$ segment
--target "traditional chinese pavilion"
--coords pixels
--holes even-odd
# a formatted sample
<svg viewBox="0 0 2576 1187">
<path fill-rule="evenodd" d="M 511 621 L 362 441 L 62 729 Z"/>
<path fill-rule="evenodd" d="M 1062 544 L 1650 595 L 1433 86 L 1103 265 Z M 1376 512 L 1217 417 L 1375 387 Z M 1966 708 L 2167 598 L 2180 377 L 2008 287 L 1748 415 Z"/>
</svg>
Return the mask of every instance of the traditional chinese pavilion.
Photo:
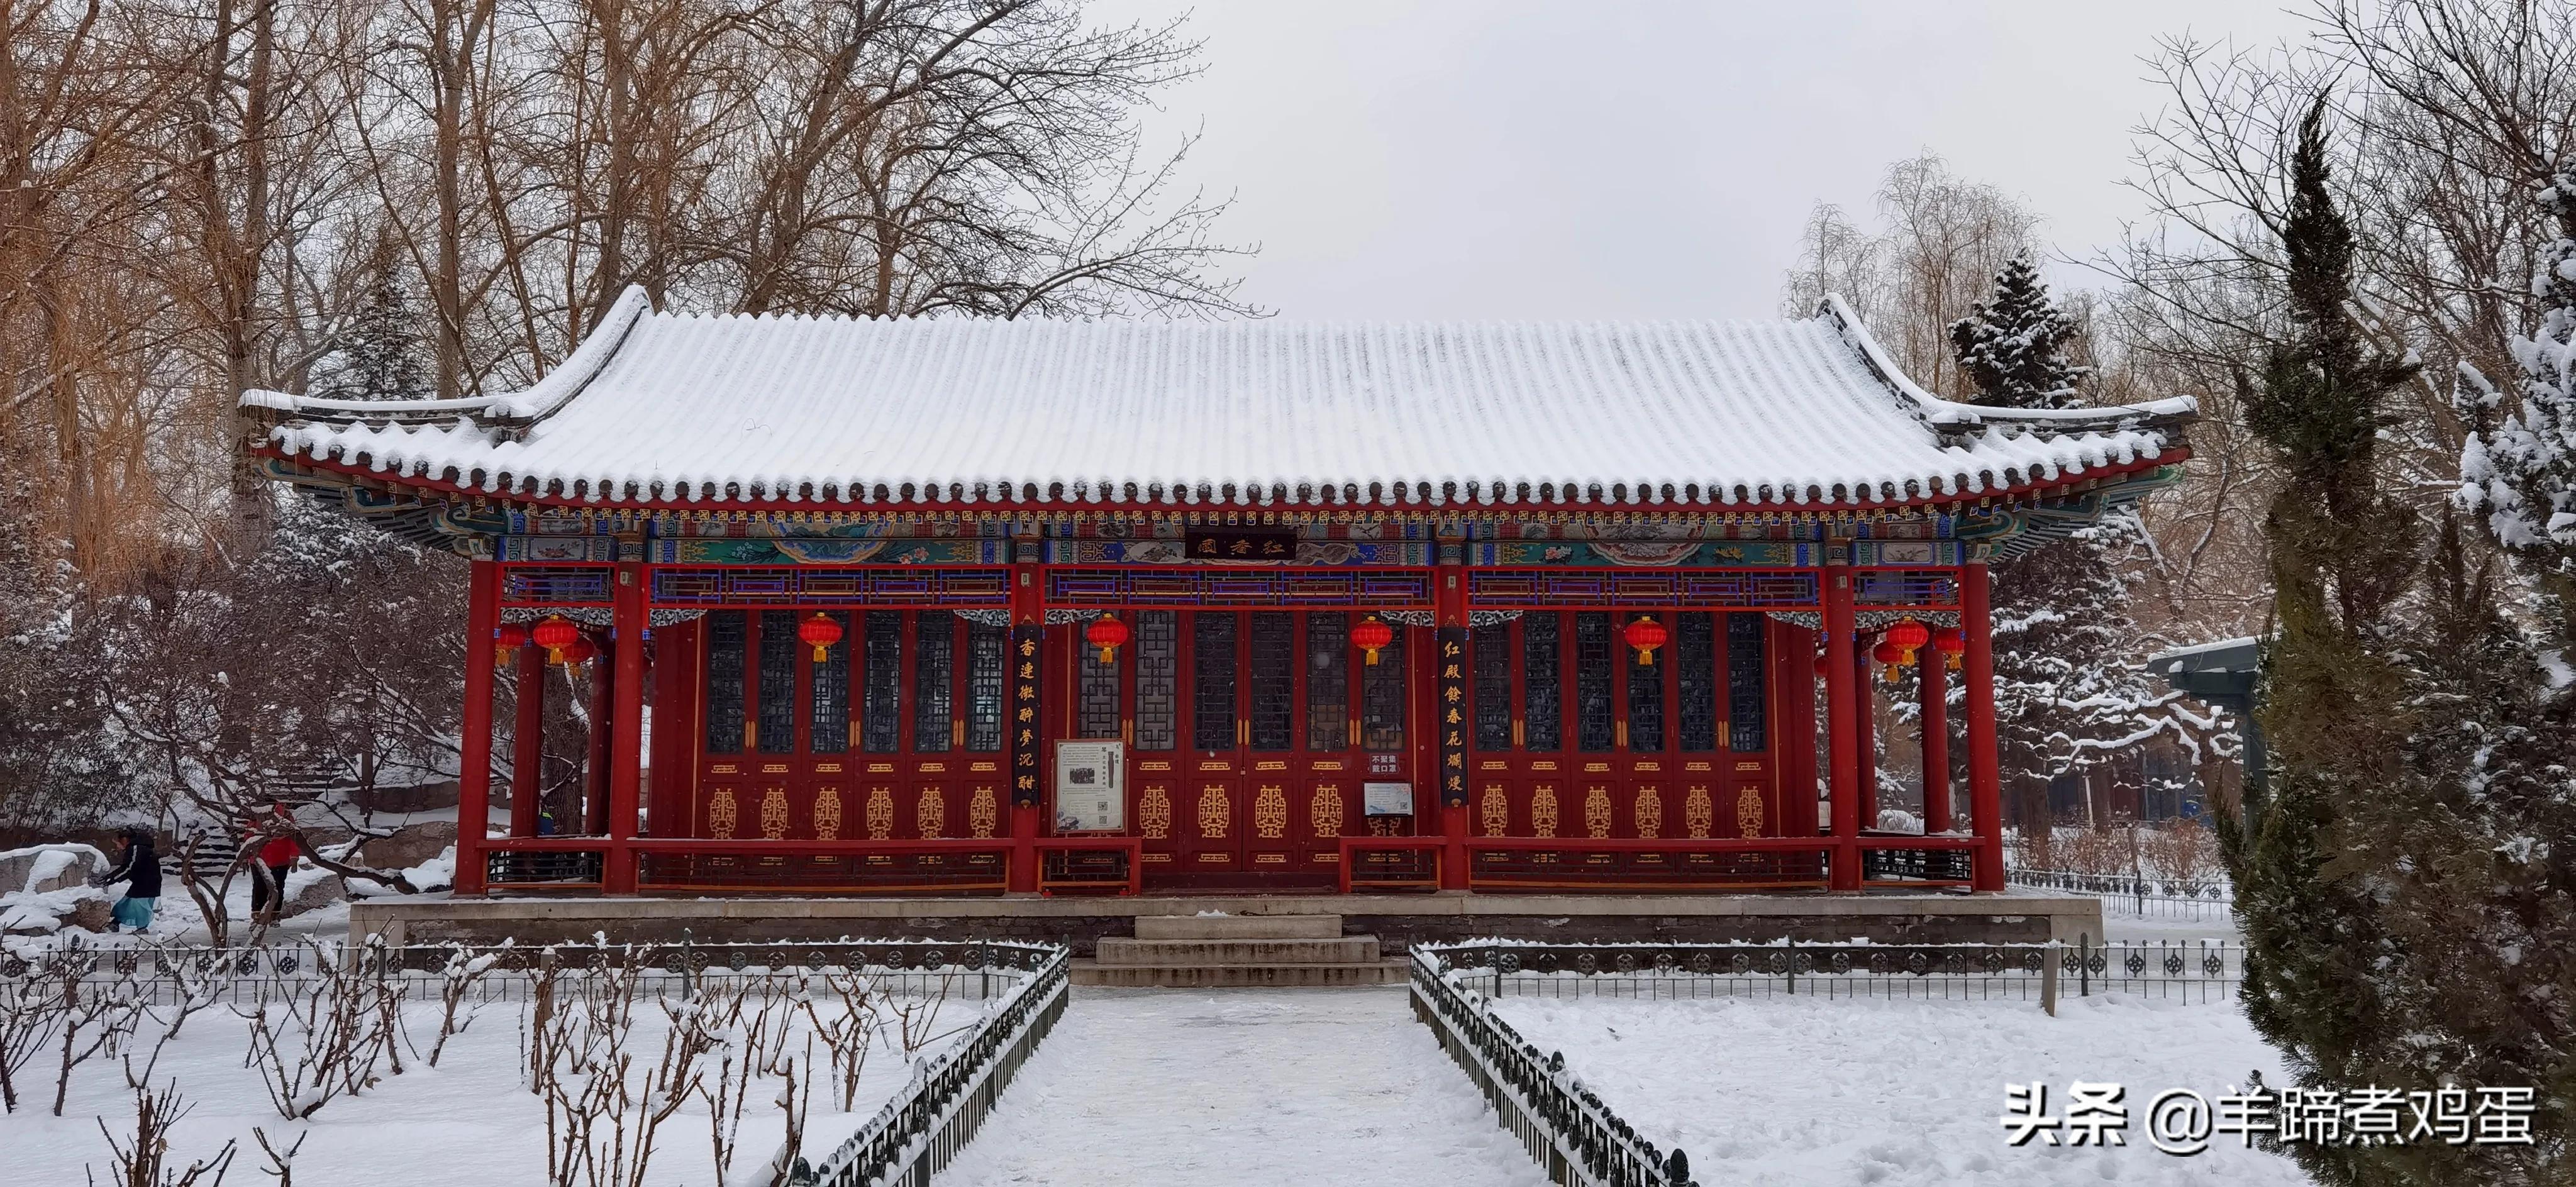
<svg viewBox="0 0 2576 1187">
<path fill-rule="evenodd" d="M 1471 891 L 2003 887 L 1988 638 L 1988 566 L 2174 479 L 2191 401 L 2068 411 L 2000 411 L 1937 400 L 1908 381 L 1837 300 L 1806 320 L 1759 322 L 1356 324 L 858 320 L 670 315 L 631 291 L 568 360 L 528 390 L 463 400 L 345 402 L 252 391 L 241 401 L 273 424 L 258 452 L 273 475 L 401 536 L 472 557 L 460 818 L 488 819 L 494 679 L 517 679 L 529 712 L 549 661 L 596 664 L 607 775 L 581 821 L 539 837 L 534 795 L 514 795 L 510 836 L 461 836 L 457 891 L 1044 893 L 1421 887 Z M 1889 664 L 1917 667 L 1927 728 L 1922 832 L 1878 830 L 1870 707 Z M 1964 684 L 1967 802 L 1955 802 L 1943 722 L 1952 667 Z"/>
</svg>

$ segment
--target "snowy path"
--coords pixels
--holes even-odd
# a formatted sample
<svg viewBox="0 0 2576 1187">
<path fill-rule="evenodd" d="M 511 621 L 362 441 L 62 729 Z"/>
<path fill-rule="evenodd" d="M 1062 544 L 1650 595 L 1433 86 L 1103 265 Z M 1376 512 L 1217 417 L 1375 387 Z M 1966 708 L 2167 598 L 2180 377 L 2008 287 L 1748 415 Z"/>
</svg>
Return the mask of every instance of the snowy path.
<svg viewBox="0 0 2576 1187">
<path fill-rule="evenodd" d="M 956 1163 L 938 1177 L 937 1187 L 997 1187 L 1007 1184 L 1092 1185 L 1341 1185 L 1471 1183 L 1510 1187 L 1545 1183 L 1537 1167 L 1496 1123 L 1471 1085 L 1411 1014 L 1403 987 L 1377 989 L 1253 991 L 1085 990 L 1004 1096 L 999 1111 Z"/>
</svg>

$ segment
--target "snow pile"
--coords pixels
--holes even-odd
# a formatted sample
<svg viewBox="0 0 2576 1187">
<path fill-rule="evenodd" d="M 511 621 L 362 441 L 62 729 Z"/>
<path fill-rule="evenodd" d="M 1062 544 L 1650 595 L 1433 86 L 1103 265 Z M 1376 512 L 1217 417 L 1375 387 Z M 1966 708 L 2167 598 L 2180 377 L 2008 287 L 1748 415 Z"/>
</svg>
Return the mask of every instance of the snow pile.
<svg viewBox="0 0 2576 1187">
<path fill-rule="evenodd" d="M 2213 1100 L 2260 1070 L 2266 1082 L 2281 1083 L 2280 1060 L 2232 1007 L 2165 1003 L 2113 995 L 2063 999 L 2055 1019 L 2026 1003 L 1780 997 L 1683 1000 L 1497 998 L 1495 1012 L 1541 1050 L 1560 1051 L 1585 1084 L 1655 1144 L 1686 1150 L 1696 1178 L 1705 1183 L 1869 1183 L 1884 1187 L 2026 1187 L 2114 1182 L 2142 1187 L 2290 1187 L 2309 1181 L 2287 1158 L 2240 1148 L 2233 1137 L 2192 1158 L 2162 1154 L 2145 1141 L 2145 1104 L 2167 1088 L 2190 1088 Z M 2124 1084 L 2134 1124 L 2122 1148 L 2009 1146 L 2001 1123 L 2007 1083 L 2046 1082 L 2054 1116 L 2071 1080 Z"/>
</svg>

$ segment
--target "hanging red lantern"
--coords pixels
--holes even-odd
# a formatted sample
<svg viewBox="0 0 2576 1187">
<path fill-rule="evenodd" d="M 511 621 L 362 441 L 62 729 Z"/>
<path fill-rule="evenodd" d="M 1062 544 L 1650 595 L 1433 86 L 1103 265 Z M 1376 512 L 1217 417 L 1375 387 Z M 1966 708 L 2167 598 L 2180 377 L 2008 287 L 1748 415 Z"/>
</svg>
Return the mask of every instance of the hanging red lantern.
<svg viewBox="0 0 2576 1187">
<path fill-rule="evenodd" d="M 1899 663 L 1910 664 L 1914 662 L 1917 651 L 1928 643 L 1931 637 L 1929 629 L 1921 622 L 1908 618 L 1900 621 L 1887 629 L 1886 640 L 1896 646 L 1900 654 Z"/>
<path fill-rule="evenodd" d="M 600 649 L 586 633 L 578 636 L 574 642 L 563 650 L 566 666 L 587 664 L 599 657 Z"/>
<path fill-rule="evenodd" d="M 1367 665 L 1378 664 L 1380 649 L 1390 646 L 1394 639 L 1394 632 L 1390 626 L 1373 615 L 1367 617 L 1352 630 L 1351 643 L 1363 649 Z"/>
<path fill-rule="evenodd" d="M 1933 634 L 1932 645 L 1944 655 L 1947 667 L 1955 671 L 1961 667 L 1966 644 L 1963 630 L 1956 626 L 1943 628 Z"/>
<path fill-rule="evenodd" d="M 507 666 L 519 650 L 529 643 L 529 630 L 524 624 L 511 623 L 500 626 L 496 634 L 496 666 Z"/>
<path fill-rule="evenodd" d="M 1903 663 L 1903 651 L 1891 640 L 1883 640 L 1872 649 L 1871 658 L 1882 666 L 1884 678 L 1888 683 L 1895 683 L 1900 679 Z"/>
<path fill-rule="evenodd" d="M 537 645 L 547 649 L 549 663 L 564 664 L 566 650 L 582 637 L 576 624 L 559 616 L 550 616 L 537 624 L 530 633 L 530 638 Z"/>
<path fill-rule="evenodd" d="M 818 612 L 798 624 L 798 638 L 812 648 L 814 662 L 820 663 L 827 659 L 828 649 L 843 637 L 843 629 L 837 621 L 824 612 Z"/>
<path fill-rule="evenodd" d="M 1652 666 L 1654 651 L 1668 643 L 1669 631 L 1658 619 L 1650 615 L 1640 615 L 1626 626 L 1623 637 L 1628 646 L 1638 651 L 1640 666 Z"/>
<path fill-rule="evenodd" d="M 1116 649 L 1128 642 L 1131 637 L 1130 628 L 1112 614 L 1105 613 L 1085 627 L 1084 640 L 1091 646 L 1098 649 L 1100 662 L 1105 665 L 1113 662 Z"/>
</svg>

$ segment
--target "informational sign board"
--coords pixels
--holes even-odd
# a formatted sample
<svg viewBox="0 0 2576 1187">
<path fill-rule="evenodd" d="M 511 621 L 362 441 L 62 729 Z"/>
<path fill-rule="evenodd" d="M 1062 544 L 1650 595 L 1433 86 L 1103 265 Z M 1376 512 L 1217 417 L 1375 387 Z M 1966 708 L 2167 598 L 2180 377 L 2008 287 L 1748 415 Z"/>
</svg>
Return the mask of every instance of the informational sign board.
<svg viewBox="0 0 2576 1187">
<path fill-rule="evenodd" d="M 1057 833 L 1114 832 L 1124 829 L 1123 743 L 1115 741 L 1058 741 L 1056 754 L 1054 792 Z"/>
<path fill-rule="evenodd" d="M 1365 782 L 1363 786 L 1364 812 L 1366 816 L 1411 816 L 1414 812 L 1412 785 L 1408 782 Z"/>
</svg>

